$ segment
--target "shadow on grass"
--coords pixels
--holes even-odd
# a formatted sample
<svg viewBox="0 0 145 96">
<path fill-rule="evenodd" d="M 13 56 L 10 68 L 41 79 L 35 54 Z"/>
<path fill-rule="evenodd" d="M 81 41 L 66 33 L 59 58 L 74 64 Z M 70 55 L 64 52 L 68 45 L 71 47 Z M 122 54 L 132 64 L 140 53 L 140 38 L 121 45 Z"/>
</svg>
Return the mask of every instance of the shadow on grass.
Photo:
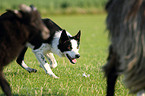
<svg viewBox="0 0 145 96">
<path fill-rule="evenodd" d="M 44 90 L 43 91 L 43 92 L 41 96 L 65 96 L 66 94 L 64 92 L 60 91 L 59 92 L 55 90 L 52 92 L 48 93 L 48 91 Z"/>
<path fill-rule="evenodd" d="M 56 90 L 52 91 L 53 92 L 48 92 L 48 90 L 43 90 L 43 92 L 42 93 L 34 94 L 36 93 L 32 93 L 30 92 L 29 94 L 29 92 L 25 94 L 21 93 L 19 94 L 15 93 L 14 95 L 12 92 L 12 96 L 65 96 L 67 94 L 62 91 L 57 92 L 59 91 Z M 7 96 L 2 92 L 0 95 L 1 96 Z M 0 88 L 0 90 L 1 90 L 1 89 Z"/>
<path fill-rule="evenodd" d="M 27 95 L 17 94 L 11 94 L 14 96 L 25 96 Z M 7 96 L 4 94 L 0 94 L 0 96 Z"/>
<path fill-rule="evenodd" d="M 65 96 L 65 94 L 42 94 L 42 96 Z"/>
<path fill-rule="evenodd" d="M 16 72 L 18 71 L 10 72 L 6 72 L 5 70 L 4 75 L 9 76 L 7 75 L 13 76 L 22 75 L 35 74 L 33 71 L 32 73 L 26 72 Z"/>
<path fill-rule="evenodd" d="M 29 90 L 31 91 L 29 92 L 25 94 L 26 93 L 22 94 L 24 93 L 16 94 L 11 94 L 14 96 L 36 96 L 34 95 L 39 96 L 64 96 L 67 94 L 64 92 L 59 90 L 59 93 L 58 90 L 55 89 L 52 91 L 50 93 L 48 89 L 43 89 L 42 93 L 38 92 L 38 94 L 35 94 L 35 89 L 36 91 L 40 89 L 39 88 L 35 88 L 37 89 L 33 88 Z M 6 75 L 4 76 L 9 76 L 14 78 L 14 77 L 19 75 L 23 75 L 23 77 L 21 77 L 21 79 L 26 78 L 27 78 L 28 74 L 35 74 L 35 73 L 21 72 L 13 71 L 11 72 L 7 72 L 3 73 Z M 3 95 L 1 92 L 0 96 L 6 96 L 3 92 Z M 24 87 L 23 89 L 25 89 Z M 12 90 L 12 87 L 11 88 Z"/>
<path fill-rule="evenodd" d="M 57 94 L 53 93 L 55 94 L 43 94 L 40 96 L 65 96 L 65 94 L 59 94 L 55 93 Z M 25 96 L 27 95 L 19 94 L 12 94 L 12 96 Z M 7 96 L 4 94 L 0 94 L 0 96 Z M 31 96 L 30 94 L 29 96 Z M 35 95 L 34 94 L 34 96 L 35 96 Z M 36 94 L 36 96 L 37 96 L 37 95 Z"/>
</svg>

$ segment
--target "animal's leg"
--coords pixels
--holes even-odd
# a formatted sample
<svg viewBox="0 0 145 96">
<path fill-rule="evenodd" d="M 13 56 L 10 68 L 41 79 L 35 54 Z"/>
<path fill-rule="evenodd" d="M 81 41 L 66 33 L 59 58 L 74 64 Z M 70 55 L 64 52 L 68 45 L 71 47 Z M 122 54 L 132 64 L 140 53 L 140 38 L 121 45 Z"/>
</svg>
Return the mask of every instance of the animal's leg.
<svg viewBox="0 0 145 96">
<path fill-rule="evenodd" d="M 8 96 L 12 96 L 11 91 L 10 85 L 9 84 L 5 78 L 4 79 L 3 73 L 4 72 L 0 71 L 0 85 L 4 93 Z"/>
<path fill-rule="evenodd" d="M 25 69 L 30 73 L 32 72 L 36 73 L 37 71 L 37 70 L 29 67 L 25 64 L 24 60 L 23 60 L 20 66 Z"/>
<path fill-rule="evenodd" d="M 113 51 L 112 45 L 111 47 L 110 45 L 109 51 L 109 55 L 107 59 L 107 63 L 103 68 L 103 69 L 105 72 L 107 79 L 107 95 L 105 96 L 114 96 L 115 88 L 116 81 L 118 76 L 116 66 L 117 64 L 119 67 L 119 64 L 117 60 L 117 56 Z"/>
<path fill-rule="evenodd" d="M 36 74 L 37 70 L 29 67 L 25 64 L 24 60 L 24 56 L 26 52 L 28 47 L 25 47 L 22 51 L 18 57 L 16 61 L 22 68 L 26 69 L 29 73 L 34 72 L 35 72 Z"/>
<path fill-rule="evenodd" d="M 55 78 L 60 78 L 56 76 L 52 71 L 50 67 L 50 66 L 45 59 L 45 58 L 43 54 L 40 50 L 33 50 L 34 54 L 35 52 L 36 57 L 40 63 L 43 69 L 45 70 L 46 74 L 50 74 L 49 75 Z"/>
<path fill-rule="evenodd" d="M 145 96 L 145 91 L 143 90 L 142 90 L 138 92 L 137 95 L 138 96 Z"/>
<path fill-rule="evenodd" d="M 107 75 L 107 96 L 114 96 L 115 88 L 115 84 L 118 76 L 114 67 Z"/>
<path fill-rule="evenodd" d="M 54 53 L 48 53 L 46 54 L 45 55 L 45 56 L 48 60 L 50 63 L 50 67 L 53 68 L 57 67 L 57 63 L 53 54 Z"/>
</svg>

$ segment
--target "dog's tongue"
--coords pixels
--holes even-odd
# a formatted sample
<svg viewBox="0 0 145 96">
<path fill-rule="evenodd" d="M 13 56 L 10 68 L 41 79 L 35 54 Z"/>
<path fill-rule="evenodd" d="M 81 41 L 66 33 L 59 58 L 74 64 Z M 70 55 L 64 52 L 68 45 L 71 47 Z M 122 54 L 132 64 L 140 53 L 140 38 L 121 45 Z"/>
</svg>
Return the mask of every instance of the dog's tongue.
<svg viewBox="0 0 145 96">
<path fill-rule="evenodd" d="M 72 59 L 72 62 L 75 63 L 78 61 L 76 59 Z"/>
</svg>

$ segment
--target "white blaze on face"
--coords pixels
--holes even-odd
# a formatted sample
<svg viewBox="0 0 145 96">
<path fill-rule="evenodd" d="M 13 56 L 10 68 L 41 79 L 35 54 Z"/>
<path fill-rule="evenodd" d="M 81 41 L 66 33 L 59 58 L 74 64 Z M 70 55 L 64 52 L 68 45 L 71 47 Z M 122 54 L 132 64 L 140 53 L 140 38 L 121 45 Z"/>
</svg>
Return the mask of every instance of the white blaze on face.
<svg viewBox="0 0 145 96">
<path fill-rule="evenodd" d="M 77 52 L 79 51 L 78 46 L 78 42 L 77 41 L 73 39 L 73 40 L 70 41 L 71 43 L 72 50 L 70 51 L 66 51 L 63 53 L 67 54 L 72 58 L 77 58 L 75 56 L 80 53 Z"/>
<path fill-rule="evenodd" d="M 77 52 L 79 51 L 78 46 L 78 42 L 77 41 L 73 39 L 72 41 L 71 39 L 72 48 L 72 52 L 73 50 L 76 54 L 80 54 Z"/>
</svg>

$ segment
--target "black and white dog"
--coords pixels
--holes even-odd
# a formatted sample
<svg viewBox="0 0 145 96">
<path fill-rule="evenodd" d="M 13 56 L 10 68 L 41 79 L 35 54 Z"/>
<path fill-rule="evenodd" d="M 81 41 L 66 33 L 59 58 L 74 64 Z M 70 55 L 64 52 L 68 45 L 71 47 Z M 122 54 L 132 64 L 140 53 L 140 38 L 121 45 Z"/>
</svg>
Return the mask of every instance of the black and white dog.
<svg viewBox="0 0 145 96">
<path fill-rule="evenodd" d="M 53 53 L 56 54 L 61 57 L 67 57 L 72 64 L 75 64 L 77 59 L 81 56 L 80 55 L 78 52 L 79 51 L 80 39 L 81 32 L 79 31 L 76 36 L 72 36 L 67 32 L 61 28 L 51 20 L 49 19 L 43 19 L 44 24 L 46 25 L 50 32 L 50 38 L 49 38 L 45 41 L 42 40 L 38 38 L 37 37 L 32 40 L 31 41 L 31 42 L 27 44 L 28 47 L 25 47 L 21 53 L 18 57 L 16 61 L 22 68 L 26 69 L 29 73 L 33 72 L 37 72 L 37 70 L 29 67 L 25 64 L 24 60 L 24 56 L 27 49 L 29 47 L 31 48 L 36 57 L 40 63 L 41 67 L 45 70 L 46 74 L 48 74 L 53 77 L 55 78 L 59 78 L 52 72 L 51 68 L 55 68 L 57 65 L 57 63 L 54 57 Z M 49 65 L 45 59 L 45 57 L 47 58 L 50 64 Z"/>
</svg>

